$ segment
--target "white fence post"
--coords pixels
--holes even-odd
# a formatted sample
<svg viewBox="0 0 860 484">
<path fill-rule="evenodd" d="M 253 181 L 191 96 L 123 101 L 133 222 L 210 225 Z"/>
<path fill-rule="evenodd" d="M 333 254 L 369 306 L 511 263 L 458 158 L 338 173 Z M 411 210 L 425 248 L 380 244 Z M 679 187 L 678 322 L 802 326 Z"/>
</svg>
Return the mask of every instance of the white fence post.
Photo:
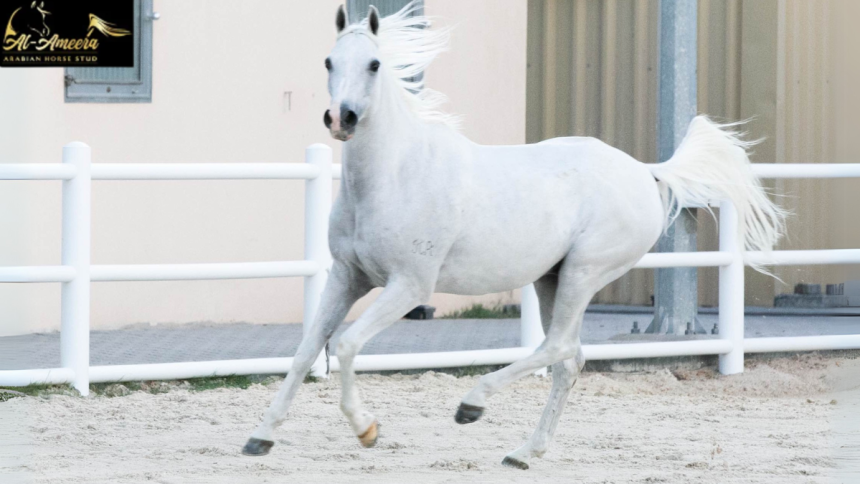
<svg viewBox="0 0 860 484">
<path fill-rule="evenodd" d="M 76 177 L 63 181 L 62 198 L 62 265 L 74 268 L 76 276 L 71 281 L 62 283 L 61 306 L 61 366 L 73 370 L 74 374 L 73 386 L 84 396 L 89 394 L 90 282 L 91 192 L 91 148 L 82 142 L 72 142 L 63 147 L 63 163 L 71 164 L 76 167 Z"/>
<path fill-rule="evenodd" d="M 743 242 L 738 240 L 738 214 L 736 209 L 730 201 L 722 201 L 720 205 L 719 242 L 719 251 L 724 252 L 729 252 L 733 254 L 732 262 L 726 266 L 721 266 L 719 270 L 719 330 L 720 338 L 731 341 L 733 347 L 731 353 L 719 355 L 719 367 L 720 373 L 726 375 L 744 372 L 744 264 L 741 249 Z"/>
<path fill-rule="evenodd" d="M 315 321 L 320 304 L 322 293 L 325 287 L 332 260 L 328 242 L 329 220 L 332 204 L 332 149 L 324 144 L 313 144 L 306 149 L 306 162 L 319 168 L 319 174 L 305 183 L 305 260 L 315 261 L 320 269 L 315 275 L 305 277 L 304 290 L 304 307 L 303 324 L 304 334 L 308 333 Z M 313 365 L 309 375 L 316 377 L 327 377 L 327 364 L 322 352 Z"/>
<path fill-rule="evenodd" d="M 521 347 L 535 348 L 542 344 L 545 336 L 542 325 L 538 298 L 533 284 L 529 284 L 521 289 Z M 542 377 L 547 375 L 547 368 L 543 368 L 534 374 Z"/>
</svg>

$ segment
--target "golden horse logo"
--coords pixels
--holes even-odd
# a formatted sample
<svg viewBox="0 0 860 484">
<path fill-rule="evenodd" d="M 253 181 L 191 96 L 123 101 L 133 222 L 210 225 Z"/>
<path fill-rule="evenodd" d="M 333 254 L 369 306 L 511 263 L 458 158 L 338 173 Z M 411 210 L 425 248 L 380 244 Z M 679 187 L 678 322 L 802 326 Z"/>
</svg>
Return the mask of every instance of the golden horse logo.
<svg viewBox="0 0 860 484">
<path fill-rule="evenodd" d="M 8 21 L 4 36 L 4 40 L 14 37 L 19 34 L 19 30 L 29 32 L 31 31 L 41 38 L 45 38 L 49 36 L 51 31 L 46 22 L 46 17 L 52 13 L 46 10 L 44 0 L 40 3 L 33 1 L 28 8 L 20 7 L 13 12 Z M 20 12 L 21 16 L 16 19 L 16 15 Z"/>
<path fill-rule="evenodd" d="M 105 21 L 93 14 L 89 14 L 89 23 L 87 37 L 90 37 L 94 31 L 98 31 L 108 37 L 123 37 L 131 34 L 131 32 L 125 29 L 118 28 L 113 24 Z"/>
</svg>

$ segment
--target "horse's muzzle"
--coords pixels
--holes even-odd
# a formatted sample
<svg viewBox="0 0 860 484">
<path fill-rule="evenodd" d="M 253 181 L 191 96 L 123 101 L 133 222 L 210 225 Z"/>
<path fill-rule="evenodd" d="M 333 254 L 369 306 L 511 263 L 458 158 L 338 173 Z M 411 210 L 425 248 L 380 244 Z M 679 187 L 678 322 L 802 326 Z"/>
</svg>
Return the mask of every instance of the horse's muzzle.
<svg viewBox="0 0 860 484">
<path fill-rule="evenodd" d="M 324 124 L 329 130 L 332 138 L 342 141 L 347 141 L 354 135 L 355 127 L 357 123 L 357 116 L 353 111 L 347 110 L 342 110 L 341 116 L 332 117 L 331 110 L 326 110 L 323 117 Z"/>
</svg>

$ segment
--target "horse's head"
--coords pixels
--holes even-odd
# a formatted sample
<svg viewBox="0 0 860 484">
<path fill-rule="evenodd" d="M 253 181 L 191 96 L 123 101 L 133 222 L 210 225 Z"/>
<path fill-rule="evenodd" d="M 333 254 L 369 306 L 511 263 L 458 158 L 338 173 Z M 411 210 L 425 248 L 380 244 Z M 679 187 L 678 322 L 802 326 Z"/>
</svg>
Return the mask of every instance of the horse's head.
<svg viewBox="0 0 860 484">
<path fill-rule="evenodd" d="M 376 37 L 379 27 L 379 14 L 375 7 L 371 6 L 367 21 L 366 27 L 357 25 L 348 26 L 345 9 L 342 5 L 337 11 L 336 24 L 339 36 L 335 46 L 324 62 L 329 74 L 328 87 L 331 98 L 330 108 L 324 113 L 324 122 L 333 138 L 346 142 L 353 136 L 356 126 L 367 112 L 373 92 L 376 86 L 380 67 L 379 50 Z"/>
<path fill-rule="evenodd" d="M 22 12 L 25 16 L 26 28 L 36 33 L 41 37 L 48 37 L 50 30 L 46 22 L 46 16 L 51 13 L 44 9 L 44 1 L 39 2 L 34 0 L 31 4 L 29 8 Z"/>
</svg>

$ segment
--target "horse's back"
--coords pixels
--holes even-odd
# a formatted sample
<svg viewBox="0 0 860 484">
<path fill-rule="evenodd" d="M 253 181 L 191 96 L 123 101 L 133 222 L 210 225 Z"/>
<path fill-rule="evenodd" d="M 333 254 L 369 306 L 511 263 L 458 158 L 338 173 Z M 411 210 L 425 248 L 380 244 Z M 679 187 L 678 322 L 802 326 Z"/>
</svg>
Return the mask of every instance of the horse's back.
<svg viewBox="0 0 860 484">
<path fill-rule="evenodd" d="M 589 137 L 563 137 L 548 140 L 535 144 L 535 159 L 547 158 L 556 163 L 576 167 L 581 186 L 588 186 L 589 192 L 600 201 L 592 207 L 596 211 L 602 212 L 603 217 L 610 217 L 630 222 L 632 227 L 637 225 L 636 221 L 647 219 L 652 222 L 656 220 L 662 225 L 663 209 L 658 187 L 648 165 L 637 160 L 625 152 L 598 139 Z"/>
<path fill-rule="evenodd" d="M 600 142 L 597 138 L 591 137 L 558 137 L 541 141 L 535 144 L 539 145 L 558 144 L 569 145 L 573 145 L 589 143 Z"/>
<path fill-rule="evenodd" d="M 539 194 L 556 187 L 564 191 L 571 190 L 577 192 L 577 198 L 599 186 L 604 187 L 600 198 L 604 199 L 606 190 L 616 193 L 621 204 L 641 193 L 645 198 L 660 199 L 657 187 L 647 165 L 638 161 L 628 154 L 595 138 L 589 137 L 563 137 L 550 139 L 534 144 L 507 146 L 481 146 L 475 158 L 478 176 L 492 190 L 507 186 L 511 189 L 530 184 L 541 187 Z M 602 203 L 612 203 L 611 199 Z M 566 199 L 562 195 L 559 201 Z"/>
<path fill-rule="evenodd" d="M 643 164 L 628 154 L 596 138 L 590 137 L 561 137 L 548 139 L 532 145 L 536 150 L 546 153 L 560 154 L 569 162 L 575 161 L 598 164 L 612 162 L 640 165 Z"/>
<path fill-rule="evenodd" d="M 548 175 L 568 172 L 572 169 L 577 171 L 579 182 L 590 183 L 589 179 L 596 179 L 616 185 L 623 185 L 629 182 L 634 184 L 649 183 L 653 180 L 647 165 L 638 161 L 628 154 L 593 137 L 559 137 L 532 144 L 507 146 L 481 146 L 477 157 L 478 163 L 483 172 L 498 170 L 507 173 L 518 172 L 522 170 Z"/>
</svg>

